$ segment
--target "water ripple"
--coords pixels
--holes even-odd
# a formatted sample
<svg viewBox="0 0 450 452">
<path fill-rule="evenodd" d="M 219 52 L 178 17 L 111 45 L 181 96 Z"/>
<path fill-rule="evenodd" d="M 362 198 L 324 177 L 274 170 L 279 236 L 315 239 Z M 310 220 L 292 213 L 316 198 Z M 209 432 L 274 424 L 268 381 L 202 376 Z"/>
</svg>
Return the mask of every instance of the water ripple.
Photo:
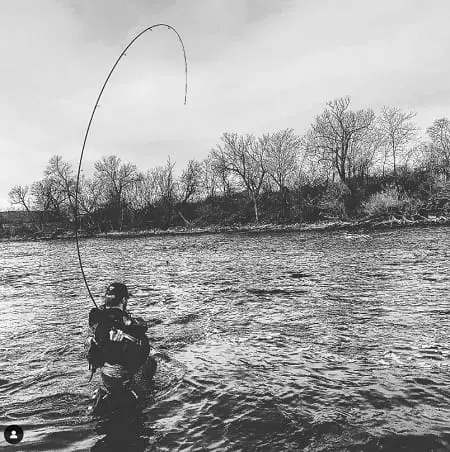
<svg viewBox="0 0 450 452">
<path fill-rule="evenodd" d="M 83 351 L 87 314 L 91 306 L 80 276 L 74 242 L 0 243 L 1 318 L 0 341 L 0 419 L 3 424 L 20 423 L 27 431 L 22 450 L 260 450 L 351 451 L 450 450 L 450 346 L 448 338 L 450 322 L 448 294 L 450 287 L 450 228 L 376 232 L 369 234 L 329 233 L 253 234 L 85 240 L 81 243 L 86 273 L 93 293 L 100 297 L 110 280 L 126 280 L 133 295 L 128 305 L 134 314 L 147 318 L 155 345 L 170 357 L 160 362 L 155 382 L 142 413 L 135 419 L 92 419 L 84 411 L 97 380 L 90 383 Z"/>
</svg>

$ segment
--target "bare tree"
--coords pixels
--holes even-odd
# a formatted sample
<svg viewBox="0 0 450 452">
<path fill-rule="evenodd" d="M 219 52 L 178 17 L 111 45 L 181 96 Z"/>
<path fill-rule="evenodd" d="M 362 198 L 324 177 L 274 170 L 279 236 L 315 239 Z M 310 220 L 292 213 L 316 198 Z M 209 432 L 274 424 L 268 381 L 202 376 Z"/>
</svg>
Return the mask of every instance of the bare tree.
<svg viewBox="0 0 450 452">
<path fill-rule="evenodd" d="M 63 207 L 65 199 L 65 194 L 59 190 L 59 188 L 53 183 L 54 182 L 46 177 L 41 180 L 33 183 L 31 187 L 31 191 L 34 201 L 33 203 L 36 210 L 41 211 L 41 217 L 43 214 L 42 222 L 45 222 L 49 215 L 56 219 L 60 219 L 63 215 Z"/>
<path fill-rule="evenodd" d="M 79 193 L 78 198 L 79 214 L 88 218 L 90 225 L 95 226 L 101 231 L 101 220 L 98 214 L 100 206 L 106 202 L 105 195 L 102 183 L 98 178 L 86 178 L 82 176 L 79 182 Z"/>
<path fill-rule="evenodd" d="M 350 175 L 353 179 L 361 181 L 368 178 L 371 170 L 375 167 L 381 150 L 383 149 L 384 139 L 383 134 L 376 119 L 368 128 L 365 134 L 362 134 L 359 139 L 351 141 L 349 152 L 349 166 Z"/>
<path fill-rule="evenodd" d="M 118 224 L 121 231 L 123 227 L 124 213 L 126 205 L 126 194 L 127 190 L 134 185 L 139 178 L 139 174 L 135 165 L 131 163 L 121 163 L 121 159 L 116 156 L 108 156 L 103 158 L 99 161 L 95 162 L 94 166 L 96 170 L 96 176 L 103 185 L 109 196 L 109 200 L 112 206 L 116 211 L 118 215 Z"/>
<path fill-rule="evenodd" d="M 439 167 L 447 179 L 450 173 L 450 121 L 446 118 L 442 118 L 434 121 L 432 126 L 428 127 L 426 131 L 431 140 L 431 151 L 433 155 L 433 159 L 436 163 L 436 166 Z"/>
<path fill-rule="evenodd" d="M 188 162 L 187 167 L 183 171 L 179 179 L 179 189 L 181 197 L 181 202 L 186 203 L 190 199 L 199 193 L 201 187 L 202 177 L 202 167 L 201 163 L 193 159 Z"/>
<path fill-rule="evenodd" d="M 51 157 L 47 166 L 44 172 L 46 183 L 50 185 L 52 193 L 60 200 L 59 207 L 60 212 L 70 218 L 75 216 L 75 187 L 76 183 L 71 165 L 63 160 L 61 156 L 57 155 Z"/>
<path fill-rule="evenodd" d="M 310 154 L 306 156 L 302 161 L 302 163 L 296 175 L 294 183 L 294 187 L 298 189 L 303 185 L 319 185 L 328 183 L 333 174 L 333 169 L 330 162 L 318 162 L 316 158 L 311 158 Z"/>
<path fill-rule="evenodd" d="M 370 109 L 354 111 L 348 110 L 351 99 L 349 96 L 337 99 L 327 103 L 327 107 L 321 115 L 317 116 L 306 136 L 307 150 L 310 154 L 314 154 L 319 161 L 329 162 L 336 171 L 341 181 L 351 190 L 350 177 L 352 174 L 351 148 L 356 149 L 356 142 L 364 137 L 374 120 L 375 116 L 374 112 Z"/>
<path fill-rule="evenodd" d="M 176 184 L 174 172 L 175 162 L 172 162 L 170 156 L 169 156 L 165 165 L 156 167 L 151 171 L 155 186 L 157 194 L 160 200 L 171 205 L 175 202 L 176 196 Z"/>
<path fill-rule="evenodd" d="M 135 182 L 138 177 L 137 167 L 131 163 L 121 163 L 121 159 L 116 156 L 107 156 L 109 157 L 104 157 L 99 161 L 95 162 L 94 166 L 97 172 L 98 179 L 104 183 L 106 188 L 114 199 L 121 201 L 124 190 Z"/>
<path fill-rule="evenodd" d="M 236 175 L 228 169 L 225 159 L 224 155 L 221 154 L 212 149 L 209 154 L 208 159 L 209 159 L 208 166 L 211 171 L 211 176 L 210 180 L 217 184 L 217 187 L 220 188 L 223 196 L 229 196 L 233 192 L 235 179 Z M 214 190 L 214 185 L 211 185 L 211 189 Z"/>
<path fill-rule="evenodd" d="M 405 146 L 414 138 L 417 128 L 412 120 L 416 117 L 416 112 L 404 112 L 396 107 L 389 107 L 383 106 L 380 117 L 380 126 L 383 133 L 386 146 L 385 163 L 389 152 L 393 160 L 393 170 L 395 181 L 397 178 L 397 167 L 399 155 L 405 150 Z M 383 173 L 385 172 L 383 163 Z"/>
<path fill-rule="evenodd" d="M 9 202 L 12 205 L 21 205 L 29 214 L 31 211 L 30 207 L 29 192 L 29 186 L 15 185 L 10 190 L 8 194 Z"/>
<path fill-rule="evenodd" d="M 130 200 L 127 202 L 132 205 L 135 210 L 148 209 L 151 205 L 155 203 L 157 194 L 156 181 L 155 182 L 154 172 L 148 170 L 144 173 L 139 173 L 138 177 L 134 185 L 132 190 L 130 190 Z"/>
<path fill-rule="evenodd" d="M 201 173 L 202 177 L 201 186 L 204 196 L 209 197 L 215 197 L 219 188 L 219 184 L 220 176 L 216 170 L 214 166 L 214 162 L 210 153 L 201 163 Z"/>
<path fill-rule="evenodd" d="M 267 173 L 280 191 L 292 182 L 292 179 L 299 169 L 299 157 L 302 141 L 300 137 L 294 134 L 293 129 L 285 129 L 271 135 L 269 145 L 267 150 L 266 163 Z"/>
<path fill-rule="evenodd" d="M 223 144 L 217 146 L 212 152 L 213 159 L 215 160 L 217 166 L 222 168 L 225 171 L 237 175 L 240 181 L 247 191 L 253 203 L 256 223 L 259 221 L 259 216 L 257 203 L 261 192 L 261 188 L 266 178 L 267 172 L 265 161 L 270 143 L 270 135 L 265 135 L 258 139 L 252 135 L 240 136 L 235 133 L 224 133 L 221 139 Z"/>
</svg>

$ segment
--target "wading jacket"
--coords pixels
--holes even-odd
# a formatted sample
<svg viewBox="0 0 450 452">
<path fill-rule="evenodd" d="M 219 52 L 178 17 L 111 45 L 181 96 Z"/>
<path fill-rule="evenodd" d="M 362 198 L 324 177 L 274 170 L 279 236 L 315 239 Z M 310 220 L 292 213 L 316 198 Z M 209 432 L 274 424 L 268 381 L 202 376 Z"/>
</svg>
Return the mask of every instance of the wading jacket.
<svg viewBox="0 0 450 452">
<path fill-rule="evenodd" d="M 146 360 L 150 351 L 150 346 L 148 338 L 146 335 L 147 326 L 141 318 L 133 319 L 129 313 L 118 308 L 106 308 L 103 306 L 99 308 L 93 308 L 89 314 L 89 324 L 91 337 L 88 352 L 88 359 L 90 366 L 93 371 L 107 363 L 112 364 L 119 364 L 129 371 L 134 373 Z M 122 341 L 111 341 L 111 333 L 120 329 L 124 334 Z"/>
</svg>

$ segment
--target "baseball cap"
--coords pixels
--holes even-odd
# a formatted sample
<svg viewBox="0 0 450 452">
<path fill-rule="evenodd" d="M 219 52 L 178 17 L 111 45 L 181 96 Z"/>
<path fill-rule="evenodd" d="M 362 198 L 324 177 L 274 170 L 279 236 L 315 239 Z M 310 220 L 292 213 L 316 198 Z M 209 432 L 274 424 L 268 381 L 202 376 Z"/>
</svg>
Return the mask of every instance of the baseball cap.
<svg viewBox="0 0 450 452">
<path fill-rule="evenodd" d="M 127 287 L 125 284 L 117 282 L 113 282 L 107 287 L 105 295 L 108 299 L 109 298 L 121 299 L 125 297 L 128 298 L 130 295 Z"/>
</svg>

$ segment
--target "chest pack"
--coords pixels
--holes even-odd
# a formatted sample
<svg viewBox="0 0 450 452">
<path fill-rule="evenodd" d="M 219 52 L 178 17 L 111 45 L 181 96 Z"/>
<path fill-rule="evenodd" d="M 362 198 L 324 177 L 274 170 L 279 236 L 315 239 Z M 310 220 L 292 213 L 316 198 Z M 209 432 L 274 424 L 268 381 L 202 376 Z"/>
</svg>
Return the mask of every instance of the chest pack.
<svg viewBox="0 0 450 452">
<path fill-rule="evenodd" d="M 89 315 L 89 325 L 93 334 L 88 354 L 88 359 L 90 367 L 93 371 L 107 363 L 114 364 L 118 364 L 133 372 L 143 364 L 146 360 L 150 350 L 150 346 L 146 334 L 147 326 L 145 322 L 134 319 L 126 312 L 119 309 L 113 308 L 106 309 L 102 308 L 93 308 Z M 118 341 L 111 340 L 113 333 L 119 330 L 122 332 L 122 340 Z"/>
</svg>

